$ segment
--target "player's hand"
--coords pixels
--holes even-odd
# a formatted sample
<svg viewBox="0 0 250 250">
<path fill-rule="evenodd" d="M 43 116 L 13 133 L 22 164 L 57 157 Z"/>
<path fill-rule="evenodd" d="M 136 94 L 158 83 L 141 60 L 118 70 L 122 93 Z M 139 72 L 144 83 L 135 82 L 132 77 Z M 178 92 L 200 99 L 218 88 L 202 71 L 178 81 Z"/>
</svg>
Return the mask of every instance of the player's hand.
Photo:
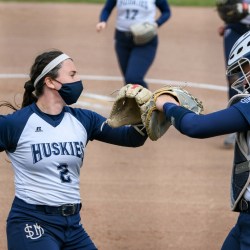
<svg viewBox="0 0 250 250">
<path fill-rule="evenodd" d="M 218 34 L 221 36 L 223 36 L 225 31 L 225 26 L 223 25 L 222 27 L 221 25 L 218 29 Z"/>
<path fill-rule="evenodd" d="M 161 96 L 157 97 L 155 104 L 156 104 L 156 108 L 160 111 L 163 111 L 163 105 L 168 102 L 169 103 L 173 103 L 177 105 L 179 105 L 179 104 L 176 100 L 175 98 L 170 95 L 162 94 L 164 95 L 159 95 Z"/>
<path fill-rule="evenodd" d="M 99 32 L 105 29 L 107 25 L 106 22 L 101 22 L 97 23 L 96 27 L 96 31 Z"/>
</svg>

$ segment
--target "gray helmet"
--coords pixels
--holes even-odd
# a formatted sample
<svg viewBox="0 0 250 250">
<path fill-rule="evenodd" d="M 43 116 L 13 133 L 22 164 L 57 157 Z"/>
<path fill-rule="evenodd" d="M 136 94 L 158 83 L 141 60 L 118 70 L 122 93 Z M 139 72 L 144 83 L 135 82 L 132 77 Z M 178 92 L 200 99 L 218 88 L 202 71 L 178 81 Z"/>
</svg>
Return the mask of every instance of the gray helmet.
<svg viewBox="0 0 250 250">
<path fill-rule="evenodd" d="M 250 31 L 248 31 L 239 38 L 235 43 L 231 50 L 227 64 L 227 68 L 226 75 L 227 75 L 230 82 L 232 82 L 231 88 L 235 90 L 239 93 L 249 93 L 250 83 Z"/>
</svg>

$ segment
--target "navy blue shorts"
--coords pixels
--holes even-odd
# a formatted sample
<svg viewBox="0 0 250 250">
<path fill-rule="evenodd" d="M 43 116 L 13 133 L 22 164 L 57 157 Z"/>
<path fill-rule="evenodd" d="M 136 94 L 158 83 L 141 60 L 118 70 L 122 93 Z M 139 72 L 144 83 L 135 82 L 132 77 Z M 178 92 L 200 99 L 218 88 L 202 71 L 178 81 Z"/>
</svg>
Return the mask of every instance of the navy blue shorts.
<svg viewBox="0 0 250 250">
<path fill-rule="evenodd" d="M 80 213 L 81 205 L 77 205 L 73 211 L 70 207 L 63 211 L 55 210 L 55 207 L 43 206 L 39 206 L 28 204 L 15 196 L 7 221 L 7 232 L 8 250 L 86 250 L 98 250 L 84 229 L 81 223 Z"/>
<path fill-rule="evenodd" d="M 115 48 L 116 54 L 121 71 L 124 77 L 125 85 L 130 83 L 135 84 L 139 84 L 144 87 L 148 89 L 148 86 L 144 79 L 144 78 L 152 64 L 155 58 L 158 46 L 158 36 L 156 36 L 149 42 L 143 45 L 136 45 L 133 41 L 132 33 L 128 32 L 123 32 L 115 29 Z"/>
</svg>

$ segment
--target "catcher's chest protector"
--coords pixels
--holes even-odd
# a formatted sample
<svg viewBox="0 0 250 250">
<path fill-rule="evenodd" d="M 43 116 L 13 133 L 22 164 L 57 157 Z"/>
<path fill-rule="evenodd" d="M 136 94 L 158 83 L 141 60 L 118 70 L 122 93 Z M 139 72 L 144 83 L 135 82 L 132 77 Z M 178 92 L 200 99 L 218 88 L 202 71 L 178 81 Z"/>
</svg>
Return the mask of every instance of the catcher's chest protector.
<svg viewBox="0 0 250 250">
<path fill-rule="evenodd" d="M 232 173 L 231 180 L 231 207 L 233 211 L 237 211 L 238 213 L 237 205 L 239 201 L 243 196 L 247 188 L 250 184 L 250 130 L 247 131 L 239 133 L 237 133 L 234 152 L 234 157 Z M 228 106 L 230 106 L 237 102 L 241 99 L 245 97 L 249 96 L 249 94 L 237 94 L 230 99 L 229 102 Z"/>
<path fill-rule="evenodd" d="M 234 158 L 232 174 L 231 181 L 231 207 L 233 211 L 238 211 L 237 209 L 237 205 L 239 201 L 243 196 L 250 182 L 250 131 L 245 131 L 247 132 L 237 133 L 237 134 L 234 153 Z"/>
</svg>

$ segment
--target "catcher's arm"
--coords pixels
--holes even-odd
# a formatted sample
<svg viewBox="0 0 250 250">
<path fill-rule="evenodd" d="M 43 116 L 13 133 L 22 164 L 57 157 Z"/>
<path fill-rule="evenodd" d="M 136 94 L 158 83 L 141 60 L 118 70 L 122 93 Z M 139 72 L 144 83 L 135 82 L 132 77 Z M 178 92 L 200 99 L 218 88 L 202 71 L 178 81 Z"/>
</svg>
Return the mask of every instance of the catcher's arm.
<svg viewBox="0 0 250 250">
<path fill-rule="evenodd" d="M 189 111 L 199 114 L 203 111 L 203 106 L 201 102 L 195 97 L 181 87 L 176 87 L 166 86 L 155 91 L 152 96 L 151 100 L 144 105 L 145 106 L 144 110 L 146 110 L 142 116 L 142 120 L 149 138 L 154 141 L 158 140 L 169 128 L 172 124 L 172 122 L 168 116 L 163 112 L 163 107 L 165 103 L 172 103 L 179 106 L 183 107 L 186 111 L 191 112 Z"/>
<path fill-rule="evenodd" d="M 161 95 L 156 98 L 155 104 L 156 102 L 156 107 L 158 110 L 163 112 L 163 107 L 165 103 L 172 103 L 178 105 L 179 105 L 179 103 L 173 96 L 165 94 Z"/>
</svg>

